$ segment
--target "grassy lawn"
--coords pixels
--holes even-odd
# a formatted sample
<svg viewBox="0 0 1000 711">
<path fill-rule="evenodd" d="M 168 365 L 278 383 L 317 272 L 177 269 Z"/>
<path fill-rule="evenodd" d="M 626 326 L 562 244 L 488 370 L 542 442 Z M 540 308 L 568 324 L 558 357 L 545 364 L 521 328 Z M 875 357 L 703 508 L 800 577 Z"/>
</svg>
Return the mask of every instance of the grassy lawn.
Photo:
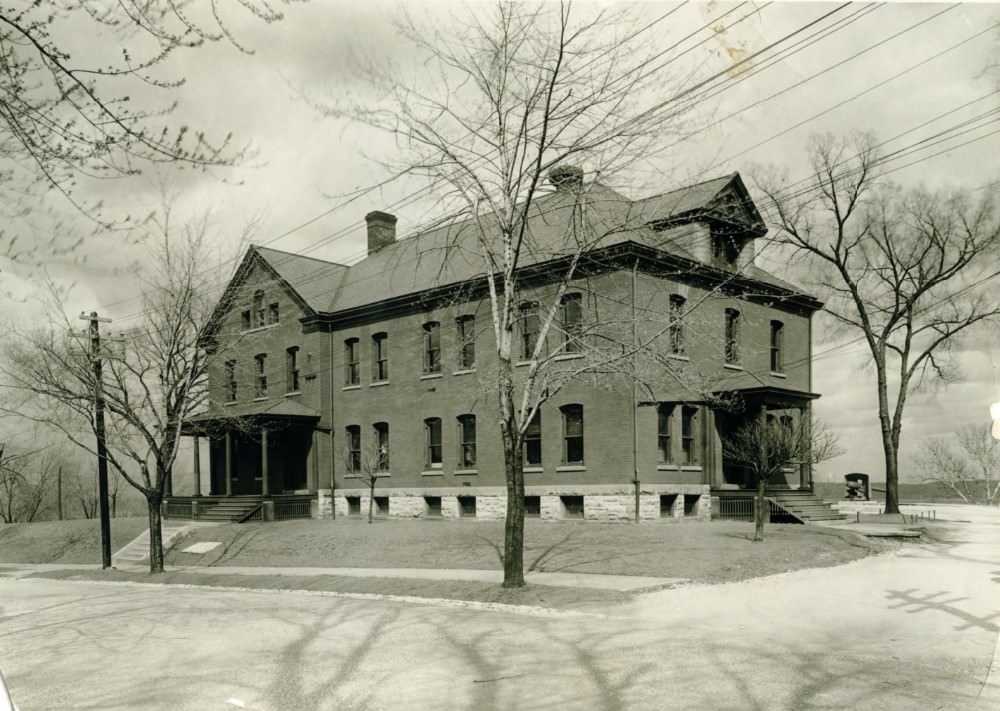
<svg viewBox="0 0 1000 711">
<path fill-rule="evenodd" d="M 679 578 L 712 583 L 739 580 L 804 568 L 839 565 L 885 549 L 887 545 L 829 529 L 792 525 L 769 525 L 764 543 L 752 543 L 752 524 L 740 522 L 693 522 L 640 525 L 526 521 L 525 570 L 532 571 L 632 575 Z M 273 523 L 256 523 L 198 528 L 175 546 L 166 558 L 168 565 L 201 565 L 499 569 L 504 527 L 500 521 L 382 520 L 370 525 L 359 519 L 338 519 L 334 521 L 297 520 Z M 223 545 L 204 555 L 182 553 L 184 548 L 197 541 L 219 541 Z"/>
<path fill-rule="evenodd" d="M 42 577 L 81 580 L 148 582 L 264 589 L 293 589 L 347 593 L 394 595 L 565 608 L 617 603 L 629 598 L 628 592 L 531 585 L 519 590 L 504 590 L 497 584 L 459 581 L 331 576 L 288 577 L 263 574 L 250 576 L 169 571 L 172 566 L 352 567 L 500 569 L 503 522 L 426 520 L 382 520 L 370 525 L 361 520 L 339 519 L 335 521 L 304 520 L 200 527 L 175 544 L 166 556 L 167 574 L 151 577 L 144 573 L 100 569 L 99 529 L 96 520 L 23 524 L 0 527 L 0 563 L 94 563 L 94 571 L 67 570 L 37 574 Z M 736 581 L 800 569 L 838 565 L 896 547 L 895 543 L 873 540 L 830 529 L 791 525 L 768 525 L 764 543 L 752 543 L 752 524 L 739 522 L 693 522 L 641 525 L 527 521 L 525 567 L 530 571 L 614 574 L 677 578 L 706 583 Z M 112 522 L 115 551 L 145 529 L 145 519 L 118 519 Z M 216 541 L 224 544 L 203 555 L 185 553 L 181 550 L 198 541 Z"/>
<path fill-rule="evenodd" d="M 76 520 L 35 522 L 24 524 L 0 524 L 0 563 L 34 563 L 101 564 L 100 529 L 99 519 L 80 519 Z M 148 522 L 145 517 L 117 518 L 111 520 L 112 553 L 122 548 L 147 529 Z"/>
</svg>

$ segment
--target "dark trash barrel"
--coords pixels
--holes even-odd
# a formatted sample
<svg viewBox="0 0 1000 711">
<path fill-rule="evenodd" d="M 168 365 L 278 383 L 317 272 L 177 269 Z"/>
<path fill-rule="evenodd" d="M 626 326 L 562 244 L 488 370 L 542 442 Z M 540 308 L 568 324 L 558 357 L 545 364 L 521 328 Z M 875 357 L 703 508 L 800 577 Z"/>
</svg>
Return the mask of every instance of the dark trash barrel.
<svg viewBox="0 0 1000 711">
<path fill-rule="evenodd" d="M 870 500 L 869 474 L 856 472 L 845 475 L 847 494 L 847 499 Z"/>
</svg>

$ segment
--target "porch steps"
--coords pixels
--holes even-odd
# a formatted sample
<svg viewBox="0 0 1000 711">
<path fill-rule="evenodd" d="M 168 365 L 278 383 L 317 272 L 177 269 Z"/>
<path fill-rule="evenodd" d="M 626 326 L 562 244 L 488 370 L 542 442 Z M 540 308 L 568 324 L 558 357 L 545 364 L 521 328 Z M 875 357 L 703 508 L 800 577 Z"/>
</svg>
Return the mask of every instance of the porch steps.
<svg viewBox="0 0 1000 711">
<path fill-rule="evenodd" d="M 262 498 L 256 497 L 244 497 L 220 500 L 217 504 L 199 511 L 198 520 L 204 521 L 227 522 L 235 522 L 242 521 L 254 511 L 262 502 Z"/>
<path fill-rule="evenodd" d="M 779 489 L 768 488 L 767 496 L 778 506 L 797 519 L 804 523 L 816 521 L 831 521 L 846 520 L 846 516 L 833 508 L 830 504 L 808 490 Z"/>
</svg>

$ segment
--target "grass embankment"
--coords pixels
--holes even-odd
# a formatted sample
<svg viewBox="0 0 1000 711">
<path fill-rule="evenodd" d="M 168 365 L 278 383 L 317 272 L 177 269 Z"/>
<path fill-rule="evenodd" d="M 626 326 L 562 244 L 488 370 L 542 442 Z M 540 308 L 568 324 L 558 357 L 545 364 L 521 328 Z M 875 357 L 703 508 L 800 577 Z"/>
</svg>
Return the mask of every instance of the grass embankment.
<svg viewBox="0 0 1000 711">
<path fill-rule="evenodd" d="M 0 563 L 32 563 L 101 564 L 100 524 L 98 519 L 80 519 L 79 520 L 51 521 L 0 525 Z M 144 517 L 132 517 L 111 519 L 112 553 L 125 546 L 146 530 L 149 521 Z"/>
<path fill-rule="evenodd" d="M 567 608 L 625 600 L 629 596 L 622 592 L 532 585 L 511 592 L 489 583 L 389 578 L 360 578 L 325 575 L 302 577 L 263 575 L 246 576 L 207 572 L 212 568 L 229 566 L 300 567 L 500 569 L 499 554 L 503 539 L 503 522 L 381 520 L 372 525 L 351 518 L 332 521 L 292 521 L 199 527 L 175 544 L 166 557 L 167 567 L 198 566 L 205 570 L 194 574 L 176 570 L 157 577 L 120 571 L 46 573 L 45 577 L 216 585 L 260 589 L 297 589 L 418 596 Z M 737 522 L 684 522 L 679 524 L 645 525 L 527 521 L 526 526 L 525 571 L 609 574 L 677 578 L 706 583 L 730 582 L 800 569 L 839 565 L 886 549 L 890 545 L 830 529 L 787 525 L 768 526 L 765 543 L 752 543 L 752 524 Z M 40 534 L 23 538 L 35 543 L 19 555 L 0 539 L 0 562 L 76 562 L 43 553 Z M 206 540 L 223 544 L 204 554 L 183 553 L 184 548 Z M 96 532 L 92 556 L 81 562 L 100 560 Z"/>
</svg>

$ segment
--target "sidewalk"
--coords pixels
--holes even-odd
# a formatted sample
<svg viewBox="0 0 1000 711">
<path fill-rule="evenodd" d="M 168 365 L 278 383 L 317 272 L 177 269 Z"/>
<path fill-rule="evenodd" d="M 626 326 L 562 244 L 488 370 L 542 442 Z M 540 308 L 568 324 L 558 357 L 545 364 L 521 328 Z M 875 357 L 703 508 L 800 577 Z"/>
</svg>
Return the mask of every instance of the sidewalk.
<svg viewBox="0 0 1000 711">
<path fill-rule="evenodd" d="M 168 571 L 212 575 L 312 577 L 323 576 L 344 577 L 421 579 L 426 580 L 452 580 L 478 582 L 501 583 L 504 577 L 501 570 L 392 568 L 334 568 L 310 567 L 178 566 L 169 566 Z M 525 574 L 525 583 L 548 586 L 626 591 L 633 591 L 671 587 L 686 582 L 686 579 L 633 576 L 569 573 L 529 572 Z M 122 565 L 116 568 L 125 571 L 139 571 L 149 569 L 142 566 Z"/>
</svg>

